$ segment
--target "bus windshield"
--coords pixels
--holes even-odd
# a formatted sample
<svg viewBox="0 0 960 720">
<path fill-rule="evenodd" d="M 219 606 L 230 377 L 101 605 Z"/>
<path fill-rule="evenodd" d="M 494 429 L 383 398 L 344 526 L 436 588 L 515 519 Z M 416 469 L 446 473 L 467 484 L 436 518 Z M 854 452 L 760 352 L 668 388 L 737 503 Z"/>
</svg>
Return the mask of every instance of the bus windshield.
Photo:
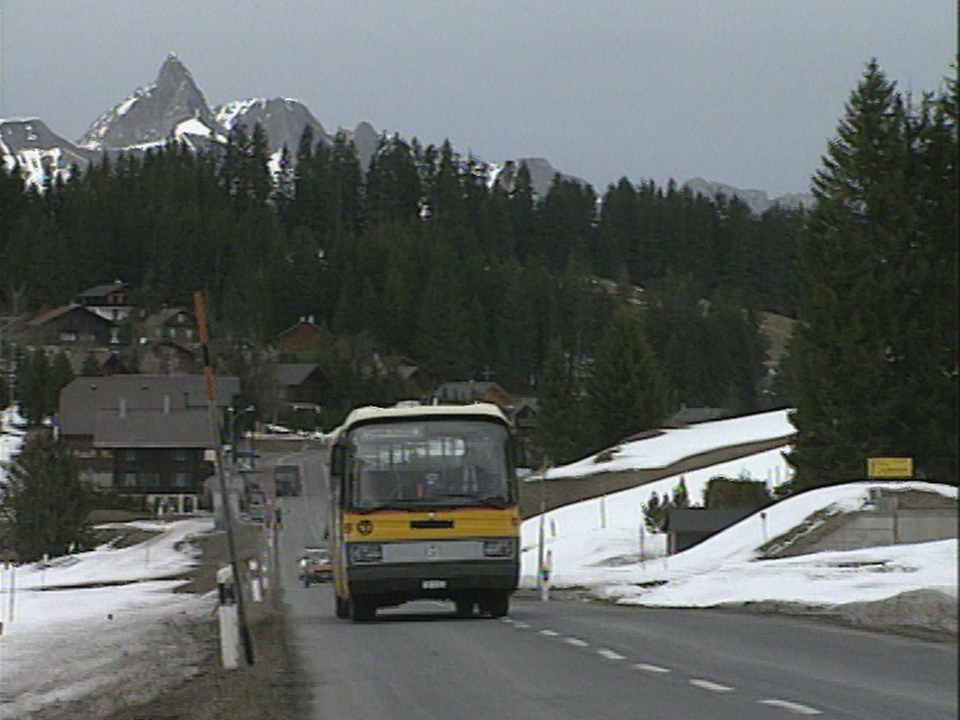
<svg viewBox="0 0 960 720">
<path fill-rule="evenodd" d="M 481 420 L 419 419 L 363 425 L 350 431 L 346 477 L 346 498 L 348 506 L 361 510 L 386 508 L 445 507 L 480 505 L 504 506 L 514 500 L 506 451 L 508 430 L 498 423 Z"/>
</svg>

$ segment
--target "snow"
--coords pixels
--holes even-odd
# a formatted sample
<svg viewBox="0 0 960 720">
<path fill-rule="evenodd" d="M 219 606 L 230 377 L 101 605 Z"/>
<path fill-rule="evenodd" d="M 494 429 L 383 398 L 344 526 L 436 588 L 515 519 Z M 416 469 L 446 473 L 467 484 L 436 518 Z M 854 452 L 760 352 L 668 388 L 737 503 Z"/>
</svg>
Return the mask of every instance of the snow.
<svg viewBox="0 0 960 720">
<path fill-rule="evenodd" d="M 547 512 L 543 519 L 544 546 L 551 559 L 553 587 L 586 587 L 598 596 L 622 603 L 648 606 L 705 607 L 734 603 L 779 601 L 821 606 L 885 599 L 910 590 L 933 589 L 957 597 L 957 544 L 956 539 L 762 560 L 757 549 L 767 540 L 799 526 L 816 511 L 851 512 L 863 509 L 873 488 L 922 490 L 957 499 L 957 487 L 918 481 L 853 483 L 808 491 L 781 501 L 752 516 L 682 553 L 667 557 L 663 534 L 643 534 L 643 554 L 640 558 L 642 506 L 653 492 L 670 493 L 682 478 L 694 503 L 700 502 L 706 483 L 715 475 L 756 478 L 774 487 L 790 478 L 784 446 Z M 209 516 L 184 520 L 124 524 L 156 533 L 150 540 L 127 548 L 103 547 L 43 563 L 0 569 L 0 703 L 0 717 L 20 717 L 42 707 L 86 694 L 109 692 L 105 679 L 137 672 L 131 654 L 151 652 L 156 643 L 173 643 L 170 623 L 181 617 L 197 617 L 214 611 L 215 593 L 199 596 L 172 592 L 199 558 L 189 539 L 214 529 Z M 742 418 L 705 423 L 622 445 L 613 461 L 598 466 L 591 458 L 549 472 L 552 478 L 610 469 L 664 467 L 681 458 L 721 446 L 788 437 L 793 430 L 785 410 Z M 535 588 L 540 517 L 522 523 L 521 585 Z M 22 432 L 11 426 L 19 419 L 13 409 L 0 413 L 0 472 L 22 443 Z"/>
<path fill-rule="evenodd" d="M 191 134 L 206 137 L 210 137 L 212 133 L 210 128 L 197 118 L 192 118 L 179 123 L 174 130 L 174 136 L 179 139 L 183 134 Z"/>
<path fill-rule="evenodd" d="M 787 410 L 778 410 L 760 414 L 694 425 L 679 429 L 667 429 L 657 437 L 625 443 L 614 448 L 612 458 L 606 461 L 601 458 L 610 456 L 610 450 L 565 466 L 551 469 L 544 474 L 549 478 L 576 477 L 601 471 L 606 472 L 636 469 L 650 469 L 666 467 L 682 459 L 720 447 L 733 444 L 742 444 L 787 437 L 796 432 L 790 421 Z"/>
<path fill-rule="evenodd" d="M 595 594 L 625 604 L 682 607 L 707 607 L 731 603 L 778 601 L 820 606 L 880 600 L 913 590 L 932 589 L 957 597 L 957 541 L 950 540 L 836 552 L 823 552 L 781 559 L 760 559 L 759 546 L 796 527 L 816 512 L 845 513 L 859 511 L 867 504 L 871 489 L 919 490 L 957 499 L 957 487 L 920 481 L 862 482 L 822 488 L 792 496 L 749 517 L 684 552 L 668 557 L 665 534 L 644 532 L 641 541 L 642 507 L 655 491 L 660 497 L 672 493 L 682 478 L 692 504 L 701 504 L 707 483 L 715 475 L 752 478 L 774 488 L 792 477 L 786 458 L 791 447 L 786 443 L 781 447 L 706 468 L 669 477 L 634 488 L 549 511 L 543 518 L 544 553 L 549 559 L 552 587 L 586 587 Z M 611 470 L 663 468 L 683 458 L 718 447 L 788 437 L 793 431 L 786 410 L 701 424 L 621 445 L 612 462 L 597 464 L 594 457 L 546 472 L 548 478 L 574 477 Z M 521 529 L 521 585 L 535 588 L 541 518 L 525 520 Z"/>
<path fill-rule="evenodd" d="M 169 642 L 170 624 L 184 617 L 197 618 L 211 613 L 216 606 L 215 592 L 200 596 L 173 592 L 184 580 L 177 578 L 198 561 L 197 552 L 188 544 L 189 537 L 213 531 L 213 518 L 197 518 L 166 523 L 128 523 L 158 533 L 147 541 L 121 550 L 104 546 L 91 551 L 30 565 L 0 567 L 0 687 L 2 691 L 0 717 L 22 717 L 38 709 L 97 692 L 106 692 L 118 678 L 129 674 L 131 683 L 141 669 L 134 658 L 151 653 L 158 643 Z"/>
<path fill-rule="evenodd" d="M 255 98 L 230 102 L 215 110 L 215 119 L 223 128 L 231 129 L 237 117 L 245 113 L 257 105 L 263 106 L 268 102 L 264 99 Z"/>
</svg>

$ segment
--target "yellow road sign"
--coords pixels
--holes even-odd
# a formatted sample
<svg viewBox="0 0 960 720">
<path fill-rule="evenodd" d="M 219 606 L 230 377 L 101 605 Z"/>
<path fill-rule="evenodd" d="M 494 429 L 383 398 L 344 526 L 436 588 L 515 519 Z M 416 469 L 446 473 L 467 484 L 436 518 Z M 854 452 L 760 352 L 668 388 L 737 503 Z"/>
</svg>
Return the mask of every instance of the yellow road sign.
<svg viewBox="0 0 960 720">
<path fill-rule="evenodd" d="M 875 458 L 869 458 L 867 462 L 867 474 L 869 478 L 898 479 L 909 478 L 913 478 L 913 459 L 909 457 L 879 457 Z"/>
</svg>

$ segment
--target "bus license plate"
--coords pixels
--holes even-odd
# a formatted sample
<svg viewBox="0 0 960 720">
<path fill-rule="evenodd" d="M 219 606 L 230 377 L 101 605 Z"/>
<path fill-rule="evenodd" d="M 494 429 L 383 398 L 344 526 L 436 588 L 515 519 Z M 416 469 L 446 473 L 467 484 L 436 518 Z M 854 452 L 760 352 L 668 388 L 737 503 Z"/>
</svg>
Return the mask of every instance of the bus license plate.
<svg viewBox="0 0 960 720">
<path fill-rule="evenodd" d="M 430 590 L 445 589 L 447 586 L 447 580 L 430 579 L 432 580 L 422 580 L 421 587 L 426 590 Z"/>
</svg>

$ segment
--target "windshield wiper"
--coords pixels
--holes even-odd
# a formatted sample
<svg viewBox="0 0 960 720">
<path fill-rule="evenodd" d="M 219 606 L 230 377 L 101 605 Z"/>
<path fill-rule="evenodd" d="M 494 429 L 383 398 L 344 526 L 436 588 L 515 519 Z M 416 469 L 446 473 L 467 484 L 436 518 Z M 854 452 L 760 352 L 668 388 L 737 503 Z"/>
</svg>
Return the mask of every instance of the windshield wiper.
<svg viewBox="0 0 960 720">
<path fill-rule="evenodd" d="M 507 498 L 502 495 L 481 496 L 471 493 L 454 493 L 445 493 L 433 496 L 431 499 L 459 498 L 471 500 L 480 505 L 487 505 L 499 508 L 507 507 L 508 502 Z"/>
<path fill-rule="evenodd" d="M 351 509 L 361 514 L 368 514 L 376 511 L 390 509 L 396 509 L 414 504 L 421 503 L 423 499 L 403 498 L 398 498 L 379 503 L 369 506 L 358 506 Z"/>
</svg>

